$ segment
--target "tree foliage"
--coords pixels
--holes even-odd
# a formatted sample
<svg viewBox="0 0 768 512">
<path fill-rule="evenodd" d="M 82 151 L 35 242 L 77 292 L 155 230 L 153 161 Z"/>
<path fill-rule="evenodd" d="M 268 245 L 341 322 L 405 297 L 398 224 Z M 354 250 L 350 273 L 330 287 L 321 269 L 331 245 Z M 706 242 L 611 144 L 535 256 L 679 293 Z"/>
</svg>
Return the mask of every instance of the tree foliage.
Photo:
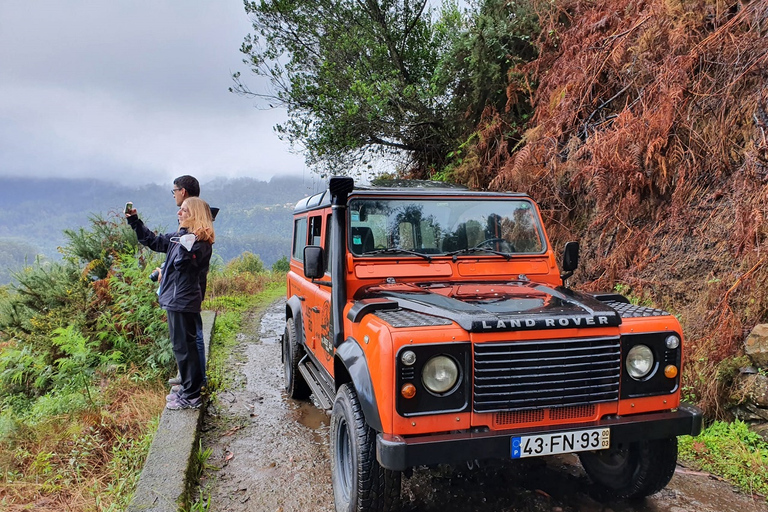
<svg viewBox="0 0 768 512">
<path fill-rule="evenodd" d="M 459 146 L 474 136 L 477 124 L 491 112 L 512 111 L 512 130 L 531 113 L 525 94 L 512 103 L 507 97 L 508 74 L 520 63 L 528 62 L 537 55 L 531 41 L 538 32 L 537 17 L 527 2 L 510 2 L 506 0 L 478 0 L 471 9 L 462 11 L 453 0 L 448 0 L 437 10 L 426 0 L 267 0 L 245 3 L 256 33 L 247 37 L 241 48 L 253 73 L 270 82 L 271 90 L 251 90 L 236 72 L 234 91 L 264 99 L 263 105 L 286 107 L 290 119 L 275 128 L 281 136 L 305 149 L 308 163 L 321 171 L 345 172 L 381 156 L 396 157 L 397 171 L 421 177 L 444 176 L 444 168 L 460 161 Z"/>
<path fill-rule="evenodd" d="M 446 180 L 466 184 L 475 188 L 483 188 L 487 185 L 485 168 L 497 168 L 502 155 L 494 150 L 504 151 L 522 139 L 533 111 L 530 99 L 536 88 L 532 75 L 524 66 L 537 58 L 538 50 L 535 44 L 540 32 L 538 12 L 533 1 L 478 0 L 462 22 L 463 30 L 451 38 L 451 47 L 442 63 L 440 75 L 453 78 L 449 87 L 450 97 L 446 110 L 458 120 L 455 132 L 458 136 L 446 157 L 445 165 L 434 172 L 424 173 L 422 167 L 411 173 L 412 177 Z M 503 143 L 487 135 L 489 125 L 504 136 Z"/>
<path fill-rule="evenodd" d="M 246 11 L 251 17 L 256 35 L 246 37 L 241 49 L 252 72 L 271 81 L 272 91 L 252 92 L 236 73 L 236 91 L 267 99 L 270 106 L 287 107 L 289 120 L 276 128 L 279 134 L 306 150 L 308 162 L 322 169 L 345 169 L 357 164 L 365 164 L 374 156 L 403 154 L 416 155 L 415 162 L 438 163 L 445 157 L 454 133 L 454 121 L 447 110 L 449 79 L 440 73 L 441 63 L 451 46 L 450 40 L 460 27 L 461 19 L 454 3 L 437 22 L 427 0 L 264 0 L 259 2 L 246 2 Z"/>
</svg>

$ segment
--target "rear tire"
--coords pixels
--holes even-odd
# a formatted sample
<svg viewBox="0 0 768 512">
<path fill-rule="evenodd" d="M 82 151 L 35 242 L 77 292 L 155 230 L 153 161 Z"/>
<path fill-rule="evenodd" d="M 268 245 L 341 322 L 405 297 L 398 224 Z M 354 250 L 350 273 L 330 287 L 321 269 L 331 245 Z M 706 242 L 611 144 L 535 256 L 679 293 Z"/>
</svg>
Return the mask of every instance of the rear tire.
<svg viewBox="0 0 768 512">
<path fill-rule="evenodd" d="M 292 319 L 287 319 L 282 344 L 282 359 L 284 370 L 284 374 L 285 390 L 289 397 L 300 400 L 307 399 L 310 395 L 310 389 L 303 377 L 298 369 L 298 364 L 303 355 L 303 349 L 298 342 L 295 325 Z"/>
<path fill-rule="evenodd" d="M 579 454 L 582 465 L 595 486 L 595 493 L 599 499 L 628 499 L 643 498 L 659 491 L 667 485 L 674 474 L 677 458 L 677 437 L 665 439 L 642 441 L 628 444 L 621 448 L 594 452 L 586 452 Z"/>
<path fill-rule="evenodd" d="M 399 500 L 401 479 L 401 472 L 383 469 L 376 459 L 375 440 L 376 432 L 367 425 L 355 390 L 347 383 L 339 388 L 332 411 L 330 432 L 332 480 L 336 512 L 386 512 L 394 510 Z"/>
</svg>

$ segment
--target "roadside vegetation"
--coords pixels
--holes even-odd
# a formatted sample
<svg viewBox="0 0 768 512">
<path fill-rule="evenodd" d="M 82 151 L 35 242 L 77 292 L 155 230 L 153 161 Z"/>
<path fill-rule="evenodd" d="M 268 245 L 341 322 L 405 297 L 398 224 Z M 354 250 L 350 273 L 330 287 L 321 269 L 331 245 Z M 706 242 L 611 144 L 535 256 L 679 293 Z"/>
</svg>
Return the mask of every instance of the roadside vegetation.
<svg viewBox="0 0 768 512">
<path fill-rule="evenodd" d="M 165 403 L 166 379 L 176 370 L 163 311 L 157 306 L 156 285 L 147 278 L 162 256 L 137 246 L 136 237 L 121 218 L 92 218 L 90 228 L 66 232 L 67 244 L 62 247 L 63 262 L 30 265 L 16 275 L 17 285 L 0 289 L 0 507 L 4 510 L 79 511 L 123 511 L 130 501 Z M 231 340 L 239 324 L 239 313 L 257 302 L 275 298 L 283 290 L 284 272 L 266 270 L 258 255 L 247 253 L 227 264 L 214 265 L 210 274 L 208 298 L 203 307 L 218 311 L 208 393 L 213 394 L 226 373 L 217 357 L 219 340 Z M 284 268 L 288 262 L 284 257 L 275 267 Z"/>
<path fill-rule="evenodd" d="M 679 443 L 679 457 L 689 466 L 710 472 L 727 480 L 749 494 L 768 496 L 768 444 L 760 435 L 753 431 L 743 422 L 737 420 L 733 422 L 714 421 L 698 437 L 681 436 Z"/>
<path fill-rule="evenodd" d="M 252 73 L 272 80 L 271 92 L 249 90 L 247 77 L 237 73 L 232 90 L 288 111 L 288 121 L 276 129 L 286 140 L 307 149 L 308 163 L 321 173 L 334 169 L 369 170 L 381 156 L 394 159 L 394 175 L 456 182 L 473 188 L 524 191 L 540 203 L 554 246 L 579 238 L 583 263 L 571 281 L 584 290 L 608 290 L 620 284 L 641 303 L 664 308 L 680 317 L 688 344 L 682 392 L 707 412 L 708 430 L 698 439 L 682 442 L 682 457 L 732 480 L 748 491 L 764 492 L 764 445 L 729 416 L 732 377 L 743 354 L 742 341 L 754 325 L 768 321 L 768 213 L 768 93 L 765 87 L 768 56 L 768 12 L 763 1 L 687 0 L 582 0 L 473 0 L 467 13 L 450 0 L 436 13 L 424 1 L 350 2 L 272 0 L 245 4 L 256 34 L 245 39 L 242 50 Z M 120 510 L 130 495 L 163 400 L 164 382 L 173 367 L 163 315 L 153 303 L 154 286 L 145 278 L 158 257 L 139 249 L 120 220 L 93 218 L 90 228 L 66 232 L 62 263 L 37 263 L 18 273 L 15 287 L 0 290 L 0 507 L 34 503 L 38 510 Z M 273 292 L 278 281 L 253 254 L 245 253 L 229 265 L 220 264 L 212 272 L 207 306 L 220 312 L 215 336 L 228 339 L 256 294 Z M 212 387 L 226 377 L 212 362 Z"/>
</svg>

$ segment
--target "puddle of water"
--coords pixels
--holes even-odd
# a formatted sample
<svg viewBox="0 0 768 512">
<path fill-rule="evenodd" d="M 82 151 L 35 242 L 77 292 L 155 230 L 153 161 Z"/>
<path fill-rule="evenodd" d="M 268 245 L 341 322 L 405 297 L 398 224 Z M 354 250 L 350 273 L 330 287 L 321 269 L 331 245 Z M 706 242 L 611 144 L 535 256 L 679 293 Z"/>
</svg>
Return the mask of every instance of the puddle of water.
<svg viewBox="0 0 768 512">
<path fill-rule="evenodd" d="M 285 313 L 284 306 L 280 307 L 282 303 L 277 305 L 270 307 L 268 311 L 262 316 L 260 324 L 259 338 L 262 343 L 267 345 L 279 343 L 285 327 Z"/>
<path fill-rule="evenodd" d="M 323 410 L 319 409 L 309 402 L 298 402 L 284 397 L 284 400 L 297 406 L 293 411 L 294 420 L 298 423 L 306 427 L 312 431 L 313 441 L 317 444 L 323 444 L 327 442 L 327 435 L 330 419 L 328 414 Z"/>
<path fill-rule="evenodd" d="M 327 413 L 306 402 L 300 402 L 297 410 L 298 414 L 296 421 L 309 428 L 314 430 L 324 426 L 326 428 L 329 424 L 329 417 Z"/>
</svg>

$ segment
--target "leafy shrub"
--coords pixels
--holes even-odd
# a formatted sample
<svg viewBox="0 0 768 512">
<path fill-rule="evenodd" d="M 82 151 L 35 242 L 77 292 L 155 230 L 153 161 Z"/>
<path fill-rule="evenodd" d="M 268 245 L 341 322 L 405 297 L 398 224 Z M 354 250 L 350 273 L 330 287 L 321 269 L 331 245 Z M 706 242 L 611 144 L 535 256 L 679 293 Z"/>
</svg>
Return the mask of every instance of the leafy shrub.
<svg viewBox="0 0 768 512">
<path fill-rule="evenodd" d="M 259 256 L 246 251 L 239 256 L 228 263 L 225 270 L 228 274 L 240 274 L 244 273 L 259 274 L 265 271 L 263 263 Z"/>
<path fill-rule="evenodd" d="M 97 335 L 102 343 L 121 353 L 123 364 L 132 365 L 149 371 L 145 378 L 151 378 L 173 366 L 174 360 L 165 319 L 165 313 L 159 306 L 157 300 L 157 284 L 148 279 L 150 272 L 162 262 L 156 254 L 138 257 L 130 254 L 123 254 L 115 264 L 112 273 L 107 280 L 108 285 L 102 292 L 102 305 L 97 318 Z"/>
<path fill-rule="evenodd" d="M 91 218 L 91 228 L 65 232 L 70 242 L 61 250 L 65 257 L 61 262 L 39 262 L 16 273 L 16 283 L 0 292 L 0 469 L 0 482 L 14 482 L 13 496 L 3 495 L 3 505 L 27 504 L 43 495 L 54 494 L 59 505 L 70 510 L 92 509 L 95 502 L 100 510 L 124 508 L 133 491 L 151 435 L 153 419 L 165 405 L 159 376 L 169 372 L 173 364 L 164 312 L 157 306 L 156 285 L 147 278 L 153 268 L 160 263 L 162 256 L 137 247 L 136 237 L 121 218 Z"/>
<path fill-rule="evenodd" d="M 272 265 L 272 271 L 280 273 L 287 273 L 290 268 L 290 264 L 288 258 L 285 256 L 283 256 Z"/>
</svg>

